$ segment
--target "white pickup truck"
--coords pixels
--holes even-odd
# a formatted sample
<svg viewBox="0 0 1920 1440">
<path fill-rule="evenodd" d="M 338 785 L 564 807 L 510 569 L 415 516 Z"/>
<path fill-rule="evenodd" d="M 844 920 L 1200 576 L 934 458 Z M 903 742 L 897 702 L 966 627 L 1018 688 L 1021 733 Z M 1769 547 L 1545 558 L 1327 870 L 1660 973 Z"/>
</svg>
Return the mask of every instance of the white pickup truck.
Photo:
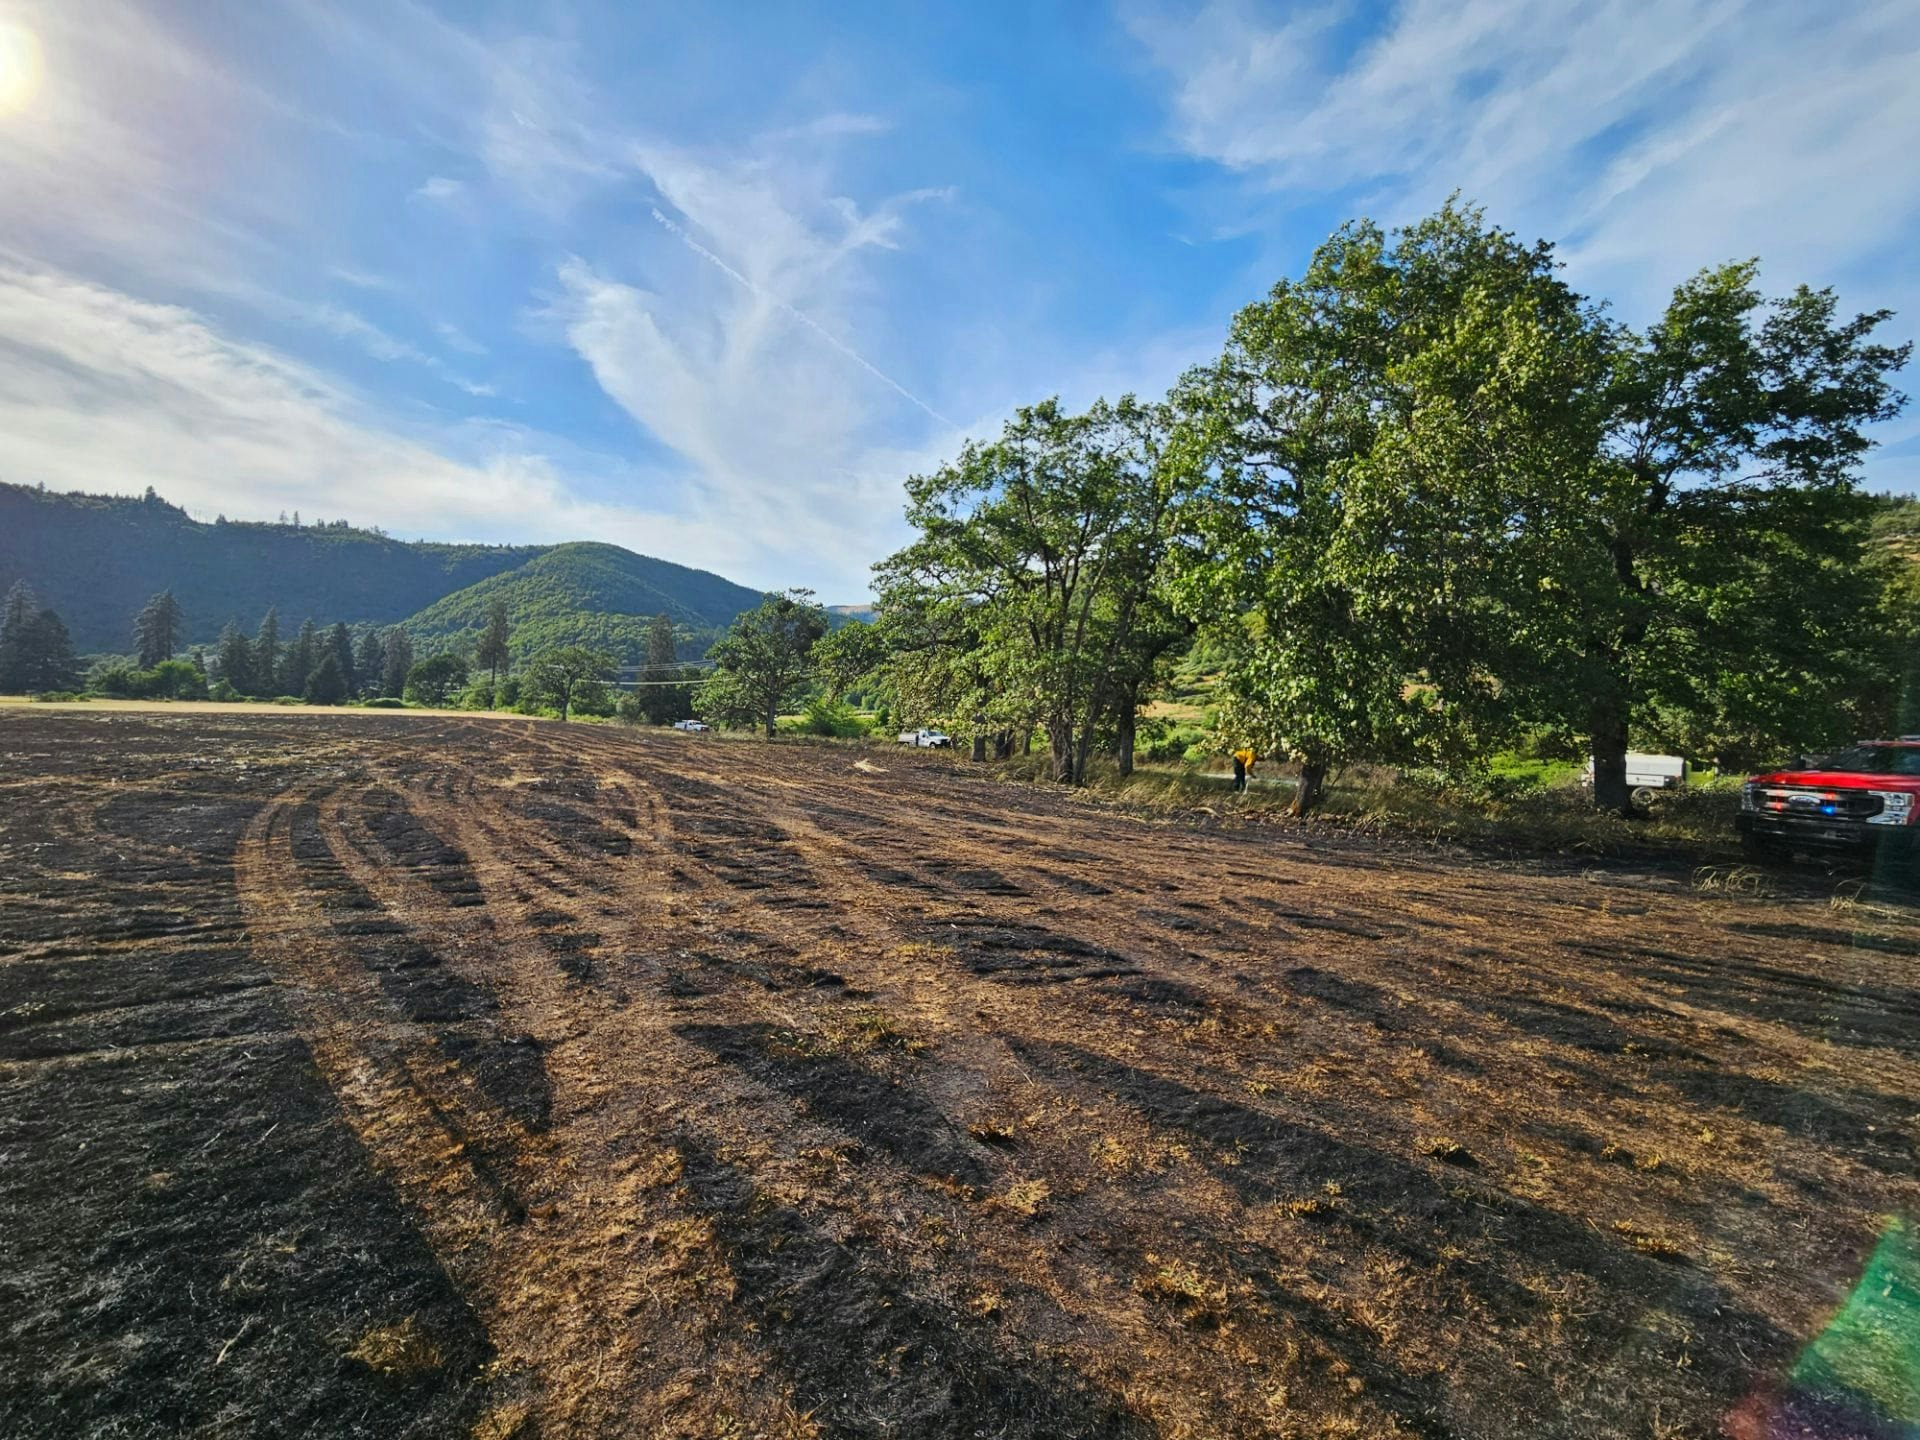
<svg viewBox="0 0 1920 1440">
<path fill-rule="evenodd" d="M 922 728 L 900 732 L 897 738 L 899 743 L 920 748 L 950 748 L 952 744 L 951 738 L 945 734 L 936 730 Z"/>
</svg>

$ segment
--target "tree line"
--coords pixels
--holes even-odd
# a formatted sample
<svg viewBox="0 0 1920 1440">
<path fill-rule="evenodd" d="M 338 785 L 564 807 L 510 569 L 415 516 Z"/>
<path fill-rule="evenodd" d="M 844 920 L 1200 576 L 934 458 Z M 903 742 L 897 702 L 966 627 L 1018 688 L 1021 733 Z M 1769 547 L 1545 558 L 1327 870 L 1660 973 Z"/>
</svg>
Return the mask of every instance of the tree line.
<svg viewBox="0 0 1920 1440">
<path fill-rule="evenodd" d="M 927 718 L 1002 755 L 1043 734 L 1056 780 L 1081 783 L 1099 746 L 1131 768 L 1136 719 L 1179 652 L 1197 642 L 1221 657 L 1217 742 L 1299 762 L 1296 810 L 1312 809 L 1332 772 L 1357 760 L 1468 771 L 1523 733 L 1592 756 L 1596 803 L 1625 811 L 1628 744 L 1657 745 L 1732 767 L 1905 724 L 1919 619 L 1910 567 L 1868 546 L 1877 502 L 1858 487 L 1868 425 L 1894 417 L 1905 401 L 1891 383 L 1911 351 L 1875 339 L 1889 312 L 1843 316 L 1828 289 L 1763 296 L 1752 260 L 1711 268 L 1682 283 L 1652 323 L 1632 327 L 1565 283 L 1548 242 L 1526 243 L 1452 201 L 1431 217 L 1395 232 L 1358 220 L 1334 233 L 1303 271 L 1236 315 L 1218 359 L 1189 371 L 1162 400 L 1101 401 L 1076 414 L 1051 399 L 1019 410 L 1000 433 L 906 484 L 914 541 L 876 566 L 877 619 L 794 643 L 807 624 L 791 610 L 715 647 L 710 713 L 768 723 L 786 652 L 809 651 L 811 684 L 884 689 L 901 718 Z"/>
<path fill-rule="evenodd" d="M 472 656 L 457 650 L 419 656 L 406 626 L 322 626 L 307 618 L 290 637 L 284 637 L 278 607 L 270 607 L 251 636 L 230 620 L 211 649 L 185 646 L 186 617 L 170 589 L 154 595 L 131 621 L 132 654 L 101 661 L 83 678 L 64 625 L 53 610 L 40 608 L 27 582 L 14 584 L 0 613 L 0 693 L 64 693 L 79 688 L 110 697 L 185 700 L 297 699 L 315 705 L 406 702 L 435 708 L 454 702 L 470 708 L 510 708 L 532 713 L 591 714 L 662 724 L 690 717 L 703 668 L 678 663 L 674 621 L 663 612 L 648 624 L 648 657 L 631 695 L 617 695 L 617 662 L 611 654 L 578 644 L 548 647 L 514 673 L 510 648 L 511 620 L 504 600 L 494 600 Z"/>
</svg>

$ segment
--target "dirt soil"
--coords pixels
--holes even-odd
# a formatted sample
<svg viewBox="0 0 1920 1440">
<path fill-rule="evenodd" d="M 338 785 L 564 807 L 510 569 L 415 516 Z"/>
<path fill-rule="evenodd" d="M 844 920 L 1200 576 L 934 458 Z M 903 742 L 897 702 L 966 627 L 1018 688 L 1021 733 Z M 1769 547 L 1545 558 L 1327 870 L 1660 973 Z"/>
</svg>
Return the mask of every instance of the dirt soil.
<svg viewBox="0 0 1920 1440">
<path fill-rule="evenodd" d="M 1696 889 L 1683 874 L 1496 863 L 1274 829 L 1202 830 L 1121 816 L 1061 793 L 987 781 L 951 757 L 752 744 L 515 720 L 37 712 L 0 712 L 0 1435 L 603 1437 L 1875 1436 L 1902 1433 L 1855 1397 L 1790 1383 L 1796 1360 L 1844 1302 L 1892 1216 L 1920 1214 L 1920 926 L 1906 911 Z"/>
</svg>

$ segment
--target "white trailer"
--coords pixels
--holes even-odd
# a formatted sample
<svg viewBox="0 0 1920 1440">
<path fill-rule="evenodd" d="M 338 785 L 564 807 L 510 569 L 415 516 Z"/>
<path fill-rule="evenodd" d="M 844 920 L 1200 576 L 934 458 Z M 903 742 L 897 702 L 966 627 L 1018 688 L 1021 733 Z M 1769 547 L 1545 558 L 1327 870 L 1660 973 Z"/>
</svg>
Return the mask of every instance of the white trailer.
<svg viewBox="0 0 1920 1440">
<path fill-rule="evenodd" d="M 1628 751 L 1626 758 L 1626 778 L 1633 802 L 1644 805 L 1652 800 L 1656 791 L 1683 788 L 1686 782 L 1687 762 L 1681 757 Z M 1593 762 L 1589 758 L 1583 783 L 1590 788 L 1593 782 Z"/>
</svg>

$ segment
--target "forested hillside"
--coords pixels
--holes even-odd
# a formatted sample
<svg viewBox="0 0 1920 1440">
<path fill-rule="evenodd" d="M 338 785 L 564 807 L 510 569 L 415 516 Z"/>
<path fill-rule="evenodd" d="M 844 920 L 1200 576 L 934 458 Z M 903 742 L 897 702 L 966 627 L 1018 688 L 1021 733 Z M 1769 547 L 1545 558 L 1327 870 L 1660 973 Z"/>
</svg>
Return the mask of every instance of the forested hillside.
<svg viewBox="0 0 1920 1440">
<path fill-rule="evenodd" d="M 712 574 L 634 554 L 613 545 L 501 546 L 403 541 L 343 523 L 203 523 L 149 491 L 144 498 L 58 493 L 0 483 L 0 594 L 21 579 L 64 620 L 79 653 L 130 650 L 132 617 L 158 592 L 171 589 L 183 616 L 182 645 L 211 644 L 229 619 L 251 627 L 271 607 L 294 623 L 299 616 L 353 625 L 407 621 L 431 650 L 471 638 L 484 625 L 488 606 L 497 595 L 508 602 L 517 657 L 554 645 L 592 644 L 633 660 L 644 658 L 646 619 L 663 611 L 675 618 L 691 654 L 760 594 Z"/>
<path fill-rule="evenodd" d="M 557 645 L 580 644 L 607 651 L 625 663 L 640 663 L 647 658 L 647 628 L 653 616 L 664 612 L 674 620 L 683 659 L 697 654 L 737 614 L 760 602 L 760 593 L 716 576 L 597 542 L 558 545 L 510 572 L 489 577 L 435 602 L 407 621 L 407 629 L 427 648 L 464 645 L 478 637 L 494 600 L 504 600 L 511 623 L 510 646 L 517 660 Z"/>
<path fill-rule="evenodd" d="M 272 605 L 286 615 L 355 622 L 396 622 L 452 592 L 541 555 L 546 547 L 411 543 L 339 524 L 201 523 L 149 492 L 146 498 L 55 493 L 0 483 L 0 591 L 25 578 L 43 603 L 61 614 L 79 651 L 128 651 L 132 618 L 154 593 L 171 588 L 184 615 L 184 643 L 211 643 L 229 618 L 252 624 Z"/>
</svg>

